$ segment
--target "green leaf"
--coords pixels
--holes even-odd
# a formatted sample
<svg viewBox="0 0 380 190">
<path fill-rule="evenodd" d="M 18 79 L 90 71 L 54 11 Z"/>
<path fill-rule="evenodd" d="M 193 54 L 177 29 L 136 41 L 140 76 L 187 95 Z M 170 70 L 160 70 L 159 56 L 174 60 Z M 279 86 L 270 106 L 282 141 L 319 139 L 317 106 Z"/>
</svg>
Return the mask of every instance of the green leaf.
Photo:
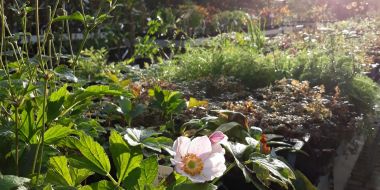
<svg viewBox="0 0 380 190">
<path fill-rule="evenodd" d="M 72 14 L 73 15 L 59 16 L 54 18 L 53 21 L 54 22 L 69 20 L 70 21 L 78 21 L 84 23 L 85 20 L 83 15 L 78 11 Z"/>
<path fill-rule="evenodd" d="M 65 83 L 65 85 L 58 90 L 59 91 L 54 92 L 51 94 L 47 103 L 47 108 L 46 112 L 47 116 L 47 122 L 50 122 L 57 118 L 60 114 L 63 107 L 64 102 L 67 97 L 68 97 L 69 93 L 67 90 L 67 86 Z"/>
<path fill-rule="evenodd" d="M 219 126 L 215 131 L 220 131 L 227 135 L 228 137 L 232 137 L 236 138 L 240 142 L 244 142 L 246 137 L 250 137 L 249 133 L 241 126 L 242 125 L 236 122 L 228 122 L 230 123 L 225 123 Z"/>
<path fill-rule="evenodd" d="M 195 183 L 193 184 L 181 184 L 174 187 L 174 190 L 216 190 L 217 188 L 218 187 L 212 184 L 206 183 L 201 184 L 199 183 Z"/>
<path fill-rule="evenodd" d="M 296 178 L 293 183 L 295 187 L 295 190 L 317 190 L 317 189 L 310 181 L 301 171 L 297 170 L 295 171 L 294 171 Z"/>
<path fill-rule="evenodd" d="M 78 82 L 78 79 L 74 74 L 73 70 L 68 67 L 69 66 L 63 65 L 58 65 L 54 70 L 55 75 L 60 79 L 64 81 L 71 82 L 75 83 Z"/>
<path fill-rule="evenodd" d="M 231 153 L 234 159 L 236 164 L 242 172 L 245 178 L 246 182 L 250 182 L 254 184 L 254 186 L 260 190 L 262 190 L 266 189 L 264 186 L 258 183 L 252 178 L 251 174 L 247 169 L 246 167 L 239 159 L 247 148 L 247 146 L 239 143 L 235 143 L 228 141 L 229 142 L 225 142 L 222 144 L 225 149 L 230 153 Z"/>
<path fill-rule="evenodd" d="M 253 126 L 251 126 L 250 131 L 250 135 L 257 140 L 258 140 L 260 139 L 263 132 L 261 128 Z"/>
<path fill-rule="evenodd" d="M 88 177 L 94 174 L 95 173 L 87 169 L 79 169 L 71 167 L 70 169 L 70 173 L 73 181 L 74 181 L 75 185 L 77 186 L 84 180 Z"/>
<path fill-rule="evenodd" d="M 88 135 L 92 136 L 93 138 L 97 138 L 99 135 L 99 133 L 106 133 L 106 132 L 105 128 L 100 125 L 98 121 L 94 119 L 89 119 L 91 120 L 84 121 L 79 123 L 76 128 L 83 131 Z"/>
<path fill-rule="evenodd" d="M 105 14 L 103 14 L 99 16 L 96 18 L 96 24 L 100 24 L 106 20 L 110 18 L 112 18 L 112 16 Z"/>
<path fill-rule="evenodd" d="M 155 98 L 152 102 L 152 107 L 164 112 L 165 115 L 168 116 L 171 114 L 178 113 L 182 110 L 186 108 L 186 101 L 182 98 L 182 94 L 176 91 L 163 90 L 159 87 L 157 85 L 154 89 L 150 89 L 149 92 L 149 96 L 151 96 Z"/>
<path fill-rule="evenodd" d="M 242 128 L 241 124 L 240 124 L 236 122 L 228 122 L 230 123 L 225 123 L 219 126 L 216 130 L 216 131 L 220 131 L 224 133 L 226 133 L 230 131 L 235 128 Z"/>
<path fill-rule="evenodd" d="M 134 118 L 142 114 L 145 110 L 145 108 L 143 104 L 137 104 L 137 106 L 136 104 L 132 110 L 131 109 L 130 116 L 132 118 Z"/>
<path fill-rule="evenodd" d="M 122 96 L 119 102 L 120 107 L 123 113 L 125 114 L 129 114 L 131 112 L 132 108 L 132 103 L 130 99 L 123 97 Z"/>
<path fill-rule="evenodd" d="M 30 181 L 31 180 L 27 178 L 10 175 L 2 175 L 0 172 L 0 189 L 8 190 L 13 189 L 28 189 L 25 187 Z"/>
<path fill-rule="evenodd" d="M 66 99 L 68 97 L 69 93 L 69 91 L 67 89 L 67 84 L 64 84 L 59 90 L 52 93 L 49 97 L 49 101 L 55 102 L 53 101 L 58 101 L 63 98 Z"/>
<path fill-rule="evenodd" d="M 142 168 L 138 167 L 134 169 L 133 169 L 123 181 L 122 183 L 123 187 L 127 188 L 128 189 L 137 189 L 138 187 L 138 181 L 141 175 L 141 169 Z M 132 187 L 134 188 L 129 188 Z"/>
<path fill-rule="evenodd" d="M 79 90 L 72 95 L 67 98 L 69 99 L 65 102 L 65 106 L 68 107 L 72 107 L 92 97 L 97 97 L 107 95 L 120 95 L 123 93 L 122 92 L 115 90 L 110 89 L 110 87 L 109 86 L 99 85 L 92 85 L 94 86 L 90 86 L 83 90 Z"/>
<path fill-rule="evenodd" d="M 120 189 L 116 187 L 112 182 L 105 180 L 101 180 L 101 181 L 84 186 L 78 189 L 81 190 L 115 190 Z"/>
<path fill-rule="evenodd" d="M 118 134 L 115 130 L 111 130 L 111 135 L 109 140 L 110 146 L 110 150 L 112 154 L 113 161 L 116 167 L 117 176 L 119 185 L 124 179 L 125 179 L 132 170 L 138 167 L 143 159 L 143 156 L 141 152 L 129 147 L 120 134 Z"/>
<path fill-rule="evenodd" d="M 157 132 L 152 130 L 144 129 L 129 128 L 126 130 L 126 134 L 124 135 L 124 139 L 127 140 L 128 144 L 132 146 L 136 146 L 140 145 L 143 141 L 144 140 L 151 136 L 161 134 Z"/>
<path fill-rule="evenodd" d="M 81 156 L 70 156 L 69 158 L 69 162 L 73 167 L 81 169 L 87 169 L 94 172 L 102 175 L 106 175 L 104 170 L 103 169 L 99 169 L 99 167 L 98 167 L 92 163 L 87 159 Z"/>
<path fill-rule="evenodd" d="M 22 124 L 21 122 L 20 133 L 20 137 L 21 137 L 23 141 L 30 143 L 32 138 L 36 132 L 37 131 L 35 123 L 35 115 L 33 107 L 30 101 L 26 101 L 25 105 L 25 109 L 22 111 L 21 118 Z"/>
<path fill-rule="evenodd" d="M 151 187 L 158 174 L 158 165 L 157 158 L 156 156 L 152 156 L 146 159 L 141 162 L 141 175 L 138 181 L 139 186 L 140 190 L 144 190 L 146 186 Z"/>
<path fill-rule="evenodd" d="M 100 174 L 105 176 L 109 173 L 111 168 L 110 161 L 102 146 L 100 144 L 93 140 L 93 138 L 85 134 L 81 134 L 80 139 L 73 143 L 76 148 L 80 151 L 83 156 L 84 157 L 75 156 L 71 158 L 70 163 L 74 163 L 77 167 L 82 168 L 86 168 Z"/>
<path fill-rule="evenodd" d="M 172 139 L 165 137 L 155 137 L 157 138 L 152 137 L 148 137 L 142 141 L 142 145 L 145 147 L 158 152 L 161 152 L 161 149 L 164 148 L 168 149 L 167 148 L 171 149 L 171 147 L 173 143 Z"/>
<path fill-rule="evenodd" d="M 46 178 L 47 182 L 49 182 L 53 184 L 57 184 L 65 186 L 74 186 L 75 184 L 71 177 L 69 168 L 68 167 L 68 161 L 66 157 L 64 156 L 54 156 L 56 157 L 51 157 L 49 160 L 49 166 Z"/>
<path fill-rule="evenodd" d="M 129 128 L 128 127 L 127 132 L 124 136 L 124 139 L 127 140 L 128 144 L 132 146 L 136 146 L 141 145 L 146 148 L 159 152 L 161 152 L 162 147 L 163 149 L 169 148 L 169 150 L 173 143 L 173 142 L 170 138 L 164 137 L 153 137 L 153 136 L 161 134 L 152 130 L 144 129 Z"/>
<path fill-rule="evenodd" d="M 295 175 L 291 169 L 282 161 L 274 157 L 270 156 L 271 155 L 266 156 L 259 154 L 252 154 L 250 160 L 253 164 L 253 170 L 256 174 L 257 178 L 264 184 L 269 187 L 270 181 L 275 182 L 285 188 L 288 189 L 288 184 L 292 185 L 292 181 L 291 180 L 295 179 Z"/>
<path fill-rule="evenodd" d="M 60 140 L 72 134 L 73 134 L 74 130 L 70 129 L 69 127 L 65 127 L 60 125 L 57 125 L 50 128 L 45 132 L 44 137 L 44 142 L 49 145 L 50 144 L 54 144 Z"/>
</svg>

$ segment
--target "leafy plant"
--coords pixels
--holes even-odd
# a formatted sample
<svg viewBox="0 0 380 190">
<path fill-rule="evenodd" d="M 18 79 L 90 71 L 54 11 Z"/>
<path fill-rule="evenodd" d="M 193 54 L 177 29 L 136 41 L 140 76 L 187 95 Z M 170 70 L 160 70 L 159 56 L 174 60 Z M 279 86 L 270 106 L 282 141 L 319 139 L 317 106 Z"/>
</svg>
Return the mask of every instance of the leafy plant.
<svg viewBox="0 0 380 190">
<path fill-rule="evenodd" d="M 144 112 L 145 107 L 141 104 L 134 105 L 130 99 L 123 97 L 122 96 L 119 102 L 119 103 L 121 110 L 124 115 L 124 116 L 128 123 L 128 127 L 131 127 L 132 119 L 140 115 Z"/>
<path fill-rule="evenodd" d="M 81 189 L 120 189 L 125 188 L 140 189 L 153 188 L 152 182 L 156 179 L 158 171 L 158 165 L 157 160 L 154 156 L 143 160 L 141 149 L 142 148 L 129 146 L 124 140 L 120 134 L 113 130 L 111 133 L 109 140 L 109 147 L 116 170 L 116 179 L 110 174 L 111 168 L 111 162 L 103 147 L 89 136 L 83 133 L 79 134 L 80 139 L 72 138 L 68 139 L 69 145 L 79 151 L 81 156 L 75 155 L 51 157 L 49 161 L 49 169 L 47 174 L 46 181 L 51 183 L 56 187 L 66 188 L 73 187 Z M 85 186 L 81 186 L 81 182 L 95 173 L 106 177 L 111 181 L 103 180 Z"/>
<path fill-rule="evenodd" d="M 173 141 L 169 138 L 161 136 L 156 136 L 161 134 L 161 133 L 153 131 L 154 130 L 144 129 L 133 129 L 127 128 L 125 136 L 124 134 L 124 138 L 128 143 L 129 145 L 134 146 L 140 146 L 144 148 L 147 148 L 161 153 L 161 149 L 164 149 L 170 152 Z"/>
<path fill-rule="evenodd" d="M 181 112 L 186 106 L 186 102 L 183 98 L 182 100 L 182 95 L 181 93 L 176 91 L 163 90 L 159 87 L 157 85 L 154 89 L 150 89 L 149 92 L 149 96 L 153 97 L 153 100 L 151 104 L 152 107 L 157 109 L 162 112 L 162 116 L 165 118 L 169 118 L 172 119 L 173 115 L 173 114 L 177 114 Z"/>
<path fill-rule="evenodd" d="M 251 19 L 249 15 L 245 12 L 243 11 L 237 10 L 235 11 L 225 11 L 218 13 L 214 15 L 213 16 L 211 20 L 210 27 L 213 32 L 223 33 L 224 32 L 241 32 L 246 30 L 247 29 Z"/>
</svg>

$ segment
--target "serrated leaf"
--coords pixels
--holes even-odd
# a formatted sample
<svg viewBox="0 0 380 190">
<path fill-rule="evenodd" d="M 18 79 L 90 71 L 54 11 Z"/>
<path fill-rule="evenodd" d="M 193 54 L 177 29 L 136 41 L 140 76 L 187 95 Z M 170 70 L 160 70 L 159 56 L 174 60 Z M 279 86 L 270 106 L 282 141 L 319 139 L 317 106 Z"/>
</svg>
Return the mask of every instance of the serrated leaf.
<svg viewBox="0 0 380 190">
<path fill-rule="evenodd" d="M 87 169 L 94 172 L 102 175 L 106 175 L 104 170 L 102 169 L 98 169 L 100 168 L 93 164 L 85 158 L 81 156 L 70 156 L 69 159 L 69 163 L 74 167 L 80 169 Z"/>
<path fill-rule="evenodd" d="M 69 93 L 67 90 L 67 85 L 65 84 L 64 86 L 59 89 L 59 90 L 52 93 L 49 97 L 49 99 L 47 103 L 47 108 L 46 112 L 47 116 L 47 122 L 50 122 L 57 118 L 60 114 L 63 107 L 63 104 L 66 98 L 68 97 Z"/>
<path fill-rule="evenodd" d="M 66 113 L 71 110 L 75 110 L 76 108 L 80 108 L 90 103 L 89 100 L 91 100 L 91 98 L 104 96 L 105 95 L 111 95 L 115 96 L 120 95 L 123 93 L 117 90 L 111 90 L 109 86 L 99 85 L 92 85 L 94 86 L 90 86 L 85 89 L 81 89 L 77 90 L 74 94 L 70 95 L 65 102 L 64 105 L 66 109 Z"/>
<path fill-rule="evenodd" d="M 150 187 L 152 185 L 158 174 L 158 167 L 157 158 L 156 156 L 152 156 L 146 159 L 141 162 L 141 175 L 139 179 L 138 178 L 138 183 L 141 190 L 145 189 L 146 186 Z"/>
<path fill-rule="evenodd" d="M 101 181 L 84 186 L 79 188 L 79 190 L 115 190 L 120 189 L 116 187 L 112 182 L 105 180 L 101 180 Z"/>
<path fill-rule="evenodd" d="M 125 186 L 127 189 L 131 187 L 134 187 L 130 189 L 137 189 L 138 187 L 138 181 L 141 175 L 141 169 L 142 168 L 138 167 L 134 169 L 129 173 L 129 175 L 123 180 L 122 184 L 124 188 Z"/>
<path fill-rule="evenodd" d="M 80 185 L 82 181 L 86 179 L 88 177 L 94 174 L 95 173 L 87 169 L 80 169 L 71 167 L 70 170 L 70 174 L 72 178 L 72 179 L 76 186 Z"/>
<path fill-rule="evenodd" d="M 107 175 L 110 171 L 111 167 L 110 165 L 110 161 L 102 146 L 100 144 L 93 140 L 93 138 L 85 134 L 81 134 L 83 135 L 80 135 L 80 140 L 77 140 L 74 144 L 75 147 L 80 151 L 83 156 L 83 157 L 76 156 L 71 158 L 74 160 L 70 161 L 70 163 L 74 163 L 77 167 L 82 168 L 86 168 L 102 175 Z"/>
<path fill-rule="evenodd" d="M 110 144 L 110 149 L 114 163 L 116 167 L 116 170 L 119 184 L 127 177 L 132 170 L 138 167 L 143 159 L 143 156 L 141 152 L 136 150 L 136 148 L 130 148 L 124 140 L 121 135 L 120 135 L 114 130 L 112 130 L 111 133 L 110 140 L 109 138 Z"/>
<path fill-rule="evenodd" d="M 68 161 L 66 157 L 64 156 L 54 156 L 56 157 L 51 157 L 49 160 L 49 167 L 46 178 L 47 182 L 49 182 L 53 184 L 56 184 L 66 186 L 74 186 L 75 184 L 72 179 L 70 173 L 70 171 L 68 167 Z"/>
<path fill-rule="evenodd" d="M 84 121 L 78 124 L 76 128 L 83 131 L 88 135 L 92 136 L 93 138 L 97 138 L 99 135 L 99 133 L 106 133 L 106 132 L 105 128 L 100 125 L 98 121 L 94 119 L 91 119 L 87 121 Z"/>
<path fill-rule="evenodd" d="M 49 145 L 52 144 L 54 144 L 60 140 L 72 134 L 73 134 L 74 130 L 70 129 L 69 127 L 65 127 L 60 125 L 55 125 L 47 130 L 44 135 L 44 142 Z"/>
<path fill-rule="evenodd" d="M 67 84 L 64 84 L 63 86 L 56 91 L 52 93 L 49 97 L 49 101 L 53 101 L 52 102 L 60 100 L 61 98 L 65 98 L 63 99 L 67 98 L 68 94 L 69 96 L 69 91 L 67 89 Z"/>
</svg>

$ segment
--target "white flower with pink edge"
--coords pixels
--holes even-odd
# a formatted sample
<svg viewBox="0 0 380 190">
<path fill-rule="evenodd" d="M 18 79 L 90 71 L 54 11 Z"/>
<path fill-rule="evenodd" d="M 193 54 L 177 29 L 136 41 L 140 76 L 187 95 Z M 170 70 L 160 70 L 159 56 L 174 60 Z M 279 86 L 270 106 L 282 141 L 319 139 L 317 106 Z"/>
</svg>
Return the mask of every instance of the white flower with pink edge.
<svg viewBox="0 0 380 190">
<path fill-rule="evenodd" d="M 175 153 L 174 158 L 170 160 L 174 166 L 175 164 L 175 170 L 180 174 L 189 178 L 192 182 L 201 183 L 206 181 L 210 181 L 217 177 L 221 177 L 226 169 L 225 160 L 224 156 L 225 152 L 224 148 L 219 144 L 227 140 L 227 136 L 220 131 L 216 131 L 208 137 L 206 136 L 197 137 L 191 140 L 190 138 L 181 136 L 174 142 L 173 149 Z"/>
</svg>

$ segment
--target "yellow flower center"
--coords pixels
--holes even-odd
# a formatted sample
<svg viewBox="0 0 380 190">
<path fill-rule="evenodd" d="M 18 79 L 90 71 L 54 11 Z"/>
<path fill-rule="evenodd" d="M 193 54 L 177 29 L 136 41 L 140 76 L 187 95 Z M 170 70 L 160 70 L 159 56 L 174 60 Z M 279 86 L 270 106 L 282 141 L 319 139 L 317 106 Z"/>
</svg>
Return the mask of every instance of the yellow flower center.
<svg viewBox="0 0 380 190">
<path fill-rule="evenodd" d="M 199 175 L 203 169 L 204 165 L 201 158 L 198 157 L 194 154 L 188 154 L 184 157 L 183 157 L 182 161 L 184 164 L 182 168 L 183 171 L 188 174 L 192 176 Z"/>
</svg>

